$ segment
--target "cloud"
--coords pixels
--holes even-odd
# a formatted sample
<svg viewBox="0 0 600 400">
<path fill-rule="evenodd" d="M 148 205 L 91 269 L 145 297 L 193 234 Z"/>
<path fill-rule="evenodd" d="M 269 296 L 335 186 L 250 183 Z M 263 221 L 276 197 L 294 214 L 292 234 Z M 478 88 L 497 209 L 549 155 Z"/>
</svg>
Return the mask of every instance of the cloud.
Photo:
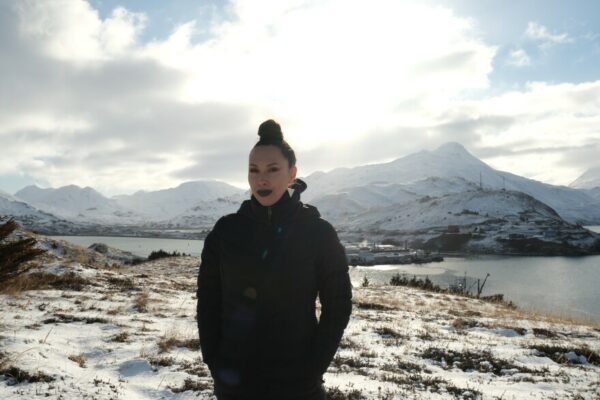
<svg viewBox="0 0 600 400">
<path fill-rule="evenodd" d="M 301 176 L 319 170 L 390 160 L 421 149 L 434 148 L 447 141 L 459 141 L 500 168 L 536 176 L 547 172 L 555 182 L 567 178 L 581 165 L 571 149 L 541 154 L 542 160 L 533 164 L 516 154 L 486 152 L 489 148 L 512 146 L 516 151 L 540 147 L 564 148 L 569 140 L 576 146 L 598 141 L 598 83 L 552 85 L 541 82 L 491 97 L 489 78 L 497 48 L 484 42 L 477 33 L 474 22 L 443 7 L 430 7 L 415 1 L 376 0 L 371 2 L 277 0 L 233 1 L 222 17 L 189 21 L 174 28 L 168 36 L 143 42 L 148 16 L 119 7 L 103 19 L 90 4 L 81 0 L 59 0 L 51 2 L 17 1 L 0 3 L 0 51 L 4 56 L 0 66 L 0 139 L 3 143 L 0 176 L 26 175 L 29 179 L 57 186 L 72 184 L 93 187 L 106 194 L 129 193 L 136 190 L 172 187 L 187 179 L 214 178 L 242 184 L 246 181 L 247 157 L 260 122 L 273 117 L 281 123 L 287 139 L 297 151 Z M 531 30 L 537 42 L 571 40 L 535 24 Z M 563 162 L 567 169 L 554 172 L 552 162 Z M 522 61 L 526 53 L 516 53 L 512 59 Z"/>
<path fill-rule="evenodd" d="M 73 20 L 63 21 L 57 16 L 62 25 L 58 27 L 44 27 L 60 10 L 53 1 L 48 3 L 48 8 L 42 9 L 44 3 L 20 3 L 0 6 L 0 49 L 11 56 L 0 62 L 0 83 L 3 88 L 0 99 L 0 137 L 3 141 L 3 155 L 0 159 L 0 172 L 6 177 L 26 172 L 40 182 L 49 182 L 53 187 L 73 183 L 93 186 L 107 193 L 128 192 L 139 189 L 173 186 L 173 179 L 170 173 L 193 163 L 194 149 L 235 142 L 247 125 L 248 112 L 244 107 L 229 103 L 205 102 L 191 103 L 181 101 L 178 94 L 186 79 L 185 74 L 142 56 L 142 44 L 131 45 L 132 34 L 143 17 L 130 18 L 132 14 L 123 9 L 116 9 L 107 20 L 98 22 L 97 13 L 84 2 L 70 1 L 61 5 L 76 10 L 64 10 L 65 15 L 71 15 Z M 55 36 L 64 37 L 65 31 L 80 34 L 95 42 L 91 47 L 95 52 L 79 51 L 80 42 L 65 43 L 71 47 L 67 53 L 56 47 Z M 117 51 L 120 42 L 133 47 L 127 52 Z M 96 26 L 92 35 L 86 25 Z M 39 28 L 23 27 L 30 23 Z"/>
<path fill-rule="evenodd" d="M 509 52 L 507 64 L 517 67 L 523 67 L 531 65 L 531 60 L 527 52 L 523 49 L 516 49 Z"/>
<path fill-rule="evenodd" d="M 379 1 L 368 4 L 335 1 L 293 2 L 261 1 L 250 8 L 243 2 L 234 2 L 237 18 L 235 23 L 226 23 L 216 28 L 215 39 L 208 43 L 192 44 L 193 25 L 183 25 L 166 41 L 148 45 L 146 54 L 170 66 L 187 72 L 191 80 L 185 95 L 191 102 L 213 99 L 243 103 L 274 113 L 281 118 L 291 139 L 301 141 L 311 147 L 328 140 L 363 134 L 375 121 L 387 118 L 398 103 L 414 97 L 433 97 L 444 91 L 449 98 L 467 89 L 487 88 L 494 49 L 469 36 L 471 26 L 468 20 L 458 18 L 446 9 L 430 8 L 409 2 Z M 266 14 L 255 10 L 270 10 Z"/>
<path fill-rule="evenodd" d="M 548 28 L 534 21 L 530 21 L 525 32 L 526 37 L 534 40 L 540 42 L 542 47 L 548 47 L 555 44 L 561 44 L 570 43 L 574 40 L 566 33 L 551 33 Z"/>
<path fill-rule="evenodd" d="M 15 2 L 14 9 L 21 21 L 20 32 L 30 38 L 43 44 L 42 48 L 47 55 L 64 61 L 83 62 L 100 62 L 125 53 L 133 47 L 146 22 L 145 14 L 131 12 L 122 7 L 115 8 L 107 19 L 101 20 L 97 12 L 86 1 L 64 0 L 54 0 L 50 2 L 39 2 L 31 1 Z"/>
<path fill-rule="evenodd" d="M 140 41 L 148 17 L 119 6 L 103 20 L 87 1 L 59 0 L 52 2 L 3 2 L 0 14 L 0 50 L 8 56 L 0 67 L 0 122 L 0 136 L 10 139 L 0 166 L 2 174 L 24 171 L 58 186 L 71 183 L 93 186 L 111 192 L 177 185 L 173 180 L 208 176 L 245 182 L 246 157 L 259 123 L 272 116 L 282 123 L 286 137 L 298 151 L 310 151 L 342 140 L 350 143 L 363 140 L 377 127 L 384 129 L 426 118 L 424 112 L 408 113 L 404 105 L 414 100 L 427 107 L 448 103 L 466 90 L 486 89 L 495 50 L 471 35 L 472 21 L 457 17 L 448 9 L 426 7 L 413 2 L 377 1 L 369 5 L 331 0 L 317 2 L 261 0 L 259 5 L 236 1 L 231 4 L 231 19 L 213 20 L 208 25 L 192 20 L 175 28 L 171 35 L 144 43 Z M 196 43 L 198 30 L 211 31 L 207 39 Z"/>
<path fill-rule="evenodd" d="M 481 156 L 495 167 L 547 182 L 558 184 L 567 184 L 577 177 L 579 171 L 587 169 L 593 160 L 589 157 L 582 157 L 582 149 L 596 149 L 600 141 L 600 81 L 577 84 L 550 84 L 542 82 L 530 82 L 524 90 L 516 90 L 478 101 L 463 102 L 456 107 L 455 114 L 469 114 L 487 118 L 494 117 L 501 121 L 511 122 L 487 131 L 480 131 L 474 151 L 477 155 L 477 147 L 482 149 Z M 490 149 L 498 149 L 496 153 Z"/>
</svg>

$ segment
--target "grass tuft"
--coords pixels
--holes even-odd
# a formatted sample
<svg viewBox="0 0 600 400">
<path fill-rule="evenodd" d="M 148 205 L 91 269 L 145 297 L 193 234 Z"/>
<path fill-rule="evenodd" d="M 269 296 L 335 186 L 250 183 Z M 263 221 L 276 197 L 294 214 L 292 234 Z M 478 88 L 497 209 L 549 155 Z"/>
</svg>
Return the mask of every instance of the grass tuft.
<svg viewBox="0 0 600 400">
<path fill-rule="evenodd" d="M 144 291 L 138 295 L 134 301 L 134 306 L 137 311 L 143 313 L 148 312 L 148 308 L 149 296 L 148 292 Z"/>
<path fill-rule="evenodd" d="M 85 368 L 86 366 L 86 359 L 84 354 L 83 353 L 79 353 L 81 354 L 67 356 L 69 357 L 67 358 L 72 361 L 77 363 L 80 366 L 78 367 Z"/>
<path fill-rule="evenodd" d="M 160 353 L 168 352 L 173 347 L 186 347 L 192 350 L 197 351 L 200 347 L 198 338 L 180 338 L 175 336 L 171 336 L 165 335 L 157 343 Z"/>
<path fill-rule="evenodd" d="M 177 393 L 181 393 L 187 391 L 201 392 L 209 390 L 212 391 L 213 385 L 207 381 L 203 381 L 195 379 L 189 377 L 184 380 L 182 385 L 178 387 L 168 387 L 172 392 Z"/>
</svg>

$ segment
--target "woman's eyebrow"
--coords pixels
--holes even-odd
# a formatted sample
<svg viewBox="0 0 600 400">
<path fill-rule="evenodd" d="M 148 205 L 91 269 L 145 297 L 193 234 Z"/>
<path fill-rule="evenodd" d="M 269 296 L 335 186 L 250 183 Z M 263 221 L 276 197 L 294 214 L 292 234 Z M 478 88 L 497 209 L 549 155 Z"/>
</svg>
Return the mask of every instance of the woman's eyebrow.
<svg viewBox="0 0 600 400">
<path fill-rule="evenodd" d="M 267 167 L 275 165 L 275 166 L 279 166 L 279 163 L 277 162 L 274 162 L 267 164 Z M 258 165 L 253 163 L 248 164 L 251 166 L 258 167 Z"/>
</svg>

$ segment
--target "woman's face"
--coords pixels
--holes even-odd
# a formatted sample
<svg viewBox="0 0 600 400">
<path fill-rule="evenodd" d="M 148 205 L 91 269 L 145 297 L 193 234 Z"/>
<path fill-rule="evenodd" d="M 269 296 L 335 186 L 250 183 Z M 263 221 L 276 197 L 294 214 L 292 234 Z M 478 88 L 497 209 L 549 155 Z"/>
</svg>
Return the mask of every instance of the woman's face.
<svg viewBox="0 0 600 400">
<path fill-rule="evenodd" d="M 296 177 L 297 168 L 294 166 L 290 168 L 287 160 L 278 147 L 271 145 L 260 146 L 254 147 L 250 153 L 249 160 L 248 180 L 252 193 L 262 206 L 268 206 L 272 205 L 278 201 Z"/>
</svg>

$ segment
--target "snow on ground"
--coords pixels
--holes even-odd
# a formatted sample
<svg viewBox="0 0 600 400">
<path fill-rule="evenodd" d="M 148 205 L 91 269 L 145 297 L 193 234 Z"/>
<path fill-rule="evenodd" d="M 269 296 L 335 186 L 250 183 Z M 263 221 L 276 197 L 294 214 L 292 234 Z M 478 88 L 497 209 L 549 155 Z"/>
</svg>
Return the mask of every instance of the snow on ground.
<svg viewBox="0 0 600 400">
<path fill-rule="evenodd" d="M 63 242 L 43 259 L 39 269 L 32 272 L 45 271 L 65 277 L 40 290 L 30 290 L 0 295 L 0 398 L 7 400 L 40 397 L 54 399 L 212 399 L 212 381 L 199 353 L 195 313 L 195 290 L 199 259 L 192 257 L 167 258 L 132 266 L 116 265 L 85 249 L 65 249 Z M 592 323 L 581 323 L 531 314 L 475 299 L 402 287 L 372 286 L 355 288 L 353 314 L 337 354 L 324 378 L 330 399 L 600 399 L 600 325 Z"/>
</svg>

